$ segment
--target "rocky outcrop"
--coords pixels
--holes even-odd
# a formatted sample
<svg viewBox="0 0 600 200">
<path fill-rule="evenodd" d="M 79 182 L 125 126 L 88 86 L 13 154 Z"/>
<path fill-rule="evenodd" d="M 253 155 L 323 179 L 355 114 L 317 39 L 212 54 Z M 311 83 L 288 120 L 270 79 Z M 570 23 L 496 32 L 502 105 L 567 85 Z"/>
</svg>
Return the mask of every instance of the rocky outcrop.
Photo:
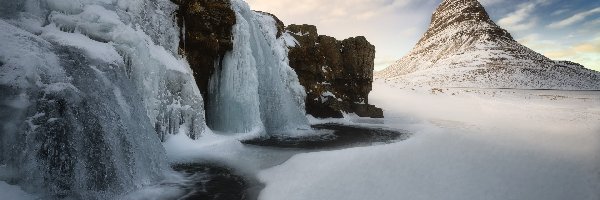
<svg viewBox="0 0 600 200">
<path fill-rule="evenodd" d="M 291 25 L 287 27 L 275 16 L 266 12 L 255 11 L 272 16 L 275 20 L 277 28 L 277 38 L 288 32 L 298 41 L 298 45 L 289 50 L 290 66 L 295 69 L 302 85 L 306 88 L 307 93 L 306 105 L 307 113 L 317 117 L 342 117 L 342 112 L 355 113 L 360 116 L 382 118 L 383 114 L 382 110 L 368 104 L 368 95 L 371 90 L 374 63 L 375 49 L 364 37 L 357 37 L 339 41 L 332 37 L 319 35 L 315 26 L 305 25 Z M 236 17 L 229 0 L 171 0 L 180 6 L 176 16 L 181 30 L 180 53 L 186 56 L 194 75 L 197 84 L 204 97 L 205 103 L 211 97 L 207 95 L 209 81 L 216 68 L 220 64 L 225 53 L 233 49 L 232 27 L 236 24 Z"/>
<path fill-rule="evenodd" d="M 306 105 L 307 113 L 319 118 L 336 117 L 343 117 L 342 112 L 355 113 L 362 117 L 383 118 L 383 110 L 368 104 L 368 95 L 372 88 L 375 51 L 375 47 L 362 36 L 350 38 L 340 41 L 332 37 L 318 34 L 316 27 L 311 25 L 290 25 L 285 28 L 298 42 L 296 46 L 291 48 L 289 53 L 290 65 L 297 73 L 301 83 L 307 91 Z"/>
<path fill-rule="evenodd" d="M 194 75 L 197 84 L 204 97 L 205 102 L 208 100 L 207 91 L 209 80 L 215 69 L 215 65 L 219 65 L 225 53 L 233 49 L 232 34 L 232 28 L 236 21 L 235 13 L 231 8 L 231 4 L 229 0 L 171 0 L 180 7 L 176 14 L 179 27 L 181 27 L 180 53 L 186 56 Z"/>
</svg>

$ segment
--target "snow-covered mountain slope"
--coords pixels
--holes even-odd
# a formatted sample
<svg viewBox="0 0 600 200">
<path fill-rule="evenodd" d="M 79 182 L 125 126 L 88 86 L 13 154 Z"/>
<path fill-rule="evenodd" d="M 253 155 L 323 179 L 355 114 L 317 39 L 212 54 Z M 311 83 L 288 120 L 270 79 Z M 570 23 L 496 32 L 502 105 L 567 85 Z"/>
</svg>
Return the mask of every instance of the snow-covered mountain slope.
<svg viewBox="0 0 600 200">
<path fill-rule="evenodd" d="M 554 61 L 516 42 L 508 32 L 497 25 L 492 21 L 482 5 L 476 0 L 445 0 L 432 15 L 430 27 L 410 53 L 383 71 L 376 73 L 375 77 L 411 87 L 427 86 L 436 87 L 478 87 L 501 88 L 543 89 L 600 89 L 600 73 L 586 69 L 582 66 L 572 62 Z"/>
</svg>

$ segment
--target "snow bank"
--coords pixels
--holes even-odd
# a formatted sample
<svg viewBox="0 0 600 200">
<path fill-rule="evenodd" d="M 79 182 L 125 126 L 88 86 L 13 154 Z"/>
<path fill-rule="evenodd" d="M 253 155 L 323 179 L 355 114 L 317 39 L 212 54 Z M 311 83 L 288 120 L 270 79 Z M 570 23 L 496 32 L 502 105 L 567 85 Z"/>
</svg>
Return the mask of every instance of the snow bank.
<svg viewBox="0 0 600 200">
<path fill-rule="evenodd" d="M 525 95 L 511 92 L 501 97 L 495 97 L 473 93 L 434 95 L 424 91 L 401 90 L 376 82 L 371 98 L 372 102 L 383 107 L 386 115 L 385 124 L 390 127 L 407 129 L 415 133 L 412 138 L 398 143 L 380 146 L 358 148 L 328 152 L 299 154 L 283 164 L 261 172 L 258 178 L 267 184 L 260 196 L 261 200 L 278 199 L 320 199 L 325 200 L 380 199 L 587 199 L 592 200 L 600 198 L 600 123 L 600 99 L 598 94 L 568 94 L 570 98 L 560 101 L 543 98 L 529 98 Z"/>
</svg>

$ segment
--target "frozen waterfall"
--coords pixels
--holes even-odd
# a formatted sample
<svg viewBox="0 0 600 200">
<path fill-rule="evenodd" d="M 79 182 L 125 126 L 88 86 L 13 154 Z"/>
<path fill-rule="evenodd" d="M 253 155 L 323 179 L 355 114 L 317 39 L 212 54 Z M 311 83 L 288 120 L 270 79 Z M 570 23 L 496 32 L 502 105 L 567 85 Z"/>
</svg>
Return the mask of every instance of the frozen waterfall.
<svg viewBox="0 0 600 200">
<path fill-rule="evenodd" d="M 19 185 L 29 192 L 39 194 L 42 198 L 111 199 L 149 184 L 154 184 L 163 179 L 164 171 L 169 169 L 164 149 L 159 141 L 169 134 L 185 133 L 194 138 L 199 137 L 205 127 L 203 101 L 186 61 L 176 54 L 179 29 L 175 24 L 173 14 L 177 6 L 166 0 L 0 0 L 2 7 L 0 11 L 0 161 L 0 180 Z"/>
<path fill-rule="evenodd" d="M 288 49 L 286 45 L 295 45 L 295 40 L 289 35 L 284 33 L 280 38 L 276 36 L 277 30 L 274 19 L 270 16 L 252 11 L 245 1 L 239 0 L 232 0 L 232 8 L 236 13 L 236 24 L 233 28 L 234 39 L 234 49 L 226 54 L 222 62 L 211 79 L 209 90 L 210 98 L 208 104 L 208 110 L 209 116 L 208 123 L 214 130 L 232 133 L 256 132 L 274 134 L 290 132 L 300 129 L 310 129 L 305 115 L 304 102 L 305 94 L 304 89 L 299 83 L 296 73 L 291 69 L 287 56 Z"/>
<path fill-rule="evenodd" d="M 205 132 L 204 103 L 189 66 L 185 59 L 178 55 L 179 31 L 173 14 L 178 7 L 168 0 L 0 0 L 0 82 L 0 181 L 19 185 L 26 191 L 37 195 L 44 199 L 64 198 L 85 199 L 113 199 L 164 179 L 169 168 L 162 142 L 173 134 L 186 134 L 193 139 L 198 139 Z M 213 117 L 208 121 L 218 131 L 237 133 L 286 133 L 309 128 L 304 111 L 305 94 L 294 71 L 288 66 L 287 45 L 295 45 L 295 40 L 287 33 L 277 39 L 274 19 L 270 16 L 253 12 L 243 0 L 232 0 L 232 6 L 237 16 L 237 23 L 234 28 L 234 50 L 228 53 L 211 80 L 209 111 Z"/>
</svg>

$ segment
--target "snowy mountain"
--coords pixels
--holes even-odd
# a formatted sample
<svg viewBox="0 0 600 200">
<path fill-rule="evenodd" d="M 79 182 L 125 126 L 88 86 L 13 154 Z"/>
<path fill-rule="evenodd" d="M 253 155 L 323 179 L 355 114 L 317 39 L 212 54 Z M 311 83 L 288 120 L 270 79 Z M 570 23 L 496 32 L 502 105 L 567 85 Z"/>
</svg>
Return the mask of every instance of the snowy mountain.
<svg viewBox="0 0 600 200">
<path fill-rule="evenodd" d="M 506 31 L 492 21 L 482 5 L 476 0 L 444 0 L 433 14 L 429 28 L 424 35 L 410 53 L 383 71 L 376 73 L 375 77 L 410 87 L 428 86 L 435 87 L 474 87 L 497 88 L 546 89 L 600 89 L 600 73 L 586 69 L 579 64 L 563 61 L 554 61 L 520 44 Z"/>
</svg>

